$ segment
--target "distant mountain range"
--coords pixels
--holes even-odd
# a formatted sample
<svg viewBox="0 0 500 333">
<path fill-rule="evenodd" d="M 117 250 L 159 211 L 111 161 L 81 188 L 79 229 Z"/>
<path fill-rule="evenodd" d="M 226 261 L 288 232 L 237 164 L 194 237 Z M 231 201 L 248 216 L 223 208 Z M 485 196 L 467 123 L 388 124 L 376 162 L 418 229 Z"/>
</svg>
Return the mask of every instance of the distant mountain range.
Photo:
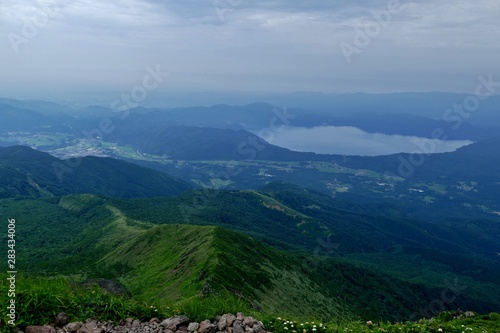
<svg viewBox="0 0 500 333">
<path fill-rule="evenodd" d="M 496 111 L 500 102 L 500 98 L 494 95 L 481 104 L 476 113 L 465 116 L 457 113 L 446 113 L 448 109 L 460 102 L 462 95 L 444 94 L 405 94 L 383 95 L 356 94 L 336 95 L 306 95 L 306 100 L 319 99 L 308 107 L 297 98 L 291 99 L 294 103 L 286 104 L 253 103 L 242 106 L 233 106 L 220 104 L 209 107 L 191 107 L 167 109 L 153 108 L 149 109 L 140 107 L 128 110 L 117 110 L 104 106 L 93 106 L 77 109 L 57 104 L 40 101 L 23 101 L 7 99 L 0 99 L 0 115 L 7 120 L 8 127 L 0 127 L 0 132 L 39 129 L 68 132 L 82 137 L 82 131 L 98 129 L 103 118 L 113 119 L 112 124 L 124 132 L 131 130 L 135 132 L 143 132 L 153 128 L 162 129 L 167 127 L 186 126 L 243 129 L 255 132 L 274 126 L 286 125 L 300 127 L 325 126 L 353 126 L 368 132 L 432 138 L 436 129 L 444 129 L 448 140 L 480 140 L 499 134 L 500 122 Z M 315 107 L 319 103 L 326 103 L 321 107 Z"/>
<path fill-rule="evenodd" d="M 436 154 L 431 154 L 425 153 L 433 147 L 423 147 L 419 153 L 421 155 L 405 154 L 401 154 L 388 156 L 366 157 L 361 157 L 349 156 L 344 159 L 343 164 L 350 167 L 357 168 L 365 168 L 381 172 L 391 172 L 402 176 L 410 180 L 435 181 L 446 179 L 448 181 L 474 181 L 478 182 L 494 191 L 500 190 L 498 184 L 500 176 L 498 172 L 500 165 L 500 137 L 495 137 L 484 140 L 460 148 L 455 152 Z"/>
<path fill-rule="evenodd" d="M 461 307 L 478 311 L 490 311 L 498 308 L 500 272 L 496 255 L 500 233 L 498 222 L 494 220 L 464 218 L 438 222 L 427 222 L 407 218 L 398 208 L 388 205 L 346 201 L 285 183 L 271 183 L 259 190 L 224 191 L 220 190 L 193 190 L 168 198 L 155 196 L 178 194 L 190 187 L 157 171 L 106 158 L 90 157 L 68 174 L 67 180 L 58 184 L 51 168 L 52 162 L 65 163 L 46 154 L 24 147 L 9 147 L 0 150 L 3 198 L 0 207 L 3 213 L 19 220 L 20 260 L 25 271 L 70 274 L 77 272 L 99 278 L 118 280 L 136 297 L 183 302 L 187 298 L 224 295 L 235 302 L 242 302 L 268 313 L 316 314 L 323 317 L 338 316 L 357 318 L 377 317 L 400 320 L 412 315 L 415 308 L 425 306 L 441 293 L 443 279 L 460 279 L 467 287 L 467 292 L 458 294 L 450 308 Z M 109 196 L 139 197 L 135 199 L 118 199 Z M 76 193 L 98 193 L 106 197 Z"/>
<path fill-rule="evenodd" d="M 144 197 L 177 195 L 191 188 L 187 183 L 169 176 L 163 173 L 142 167 L 116 159 L 106 158 L 86 157 L 79 159 L 62 161 L 46 153 L 21 146 L 15 146 L 6 148 L 0 148 L 0 197 L 34 197 L 57 196 L 78 193 L 87 193 L 120 197 Z"/>
<path fill-rule="evenodd" d="M 478 141 L 448 154 L 430 154 L 432 147 L 421 147 L 421 153 L 371 157 L 328 155 L 295 152 L 267 142 L 254 133 L 281 125 L 306 126 L 357 126 L 369 132 L 422 136 L 451 124 L 436 116 L 436 107 L 462 95 L 419 94 L 378 96 L 361 94 L 334 96 L 302 94 L 303 100 L 318 99 L 311 109 L 280 110 L 268 103 L 254 103 L 243 106 L 188 107 L 165 110 L 142 108 L 119 112 L 99 105 L 78 109 L 46 102 L 0 99 L 0 138 L 6 147 L 0 147 L 0 212 L 17 221 L 20 270 L 30 274 L 80 275 L 117 281 L 139 300 L 153 299 L 172 304 L 205 301 L 219 297 L 266 314 L 287 314 L 310 316 L 402 320 L 418 315 L 437 315 L 419 311 L 452 290 L 454 298 L 443 306 L 486 312 L 500 309 L 500 248 L 500 174 L 500 158 L 495 116 L 489 125 L 476 116 L 472 122 L 465 118 L 460 130 L 446 130 L 450 137 Z M 498 98 L 494 96 L 483 104 L 485 115 Z M 429 100 L 433 109 L 415 114 Z"/>
<path fill-rule="evenodd" d="M 157 223 L 176 222 L 205 224 L 210 222 L 224 227 L 225 220 L 230 221 L 229 227 L 241 231 L 251 231 L 268 237 L 268 242 L 279 241 L 284 244 L 294 238 L 293 244 L 307 248 L 315 246 L 316 237 L 330 237 L 335 241 L 345 240 L 343 252 L 366 252 L 379 251 L 396 245 L 421 246 L 455 252 L 493 253 L 497 247 L 492 234 L 484 233 L 485 238 L 475 243 L 468 243 L 467 230 L 461 231 L 462 225 L 455 225 L 456 238 L 448 240 L 434 237 L 447 232 L 435 230 L 433 236 L 423 231 L 440 226 L 423 224 L 419 221 L 405 219 L 402 212 L 397 212 L 393 206 L 364 209 L 363 205 L 340 201 L 324 194 L 284 183 L 276 182 L 268 184 L 259 191 L 250 190 L 234 191 L 210 190 L 215 192 L 213 198 L 203 190 L 181 194 L 194 188 L 185 182 L 158 171 L 111 158 L 86 157 L 78 161 L 60 160 L 50 155 L 27 147 L 14 146 L 0 149 L 0 173 L 3 184 L 1 188 L 4 198 L 30 198 L 51 197 L 82 193 L 127 198 L 148 198 L 141 201 L 137 200 L 120 209 L 126 212 L 136 204 L 141 215 Z M 377 226 L 385 225 L 383 234 L 377 235 Z M 198 200 L 204 200 L 201 209 L 196 208 Z M 290 228 L 290 219 L 295 220 L 297 227 Z M 210 211 L 214 213 L 209 220 L 204 214 Z M 395 224 L 394 218 L 398 219 L 397 228 L 389 232 Z M 149 198 L 172 196 L 174 198 L 156 199 Z M 368 231 L 354 233 L 352 229 Z M 371 240 L 374 235 L 376 240 L 373 244 Z M 232 207 L 239 207 L 234 212 Z"/>
<path fill-rule="evenodd" d="M 223 129 L 206 127 L 180 126 L 175 127 L 153 128 L 139 132 L 129 129 L 119 129 L 109 135 L 109 140 L 114 141 L 121 145 L 128 145 L 142 153 L 167 156 L 171 159 L 180 160 L 233 160 L 237 161 L 248 160 L 280 160 L 284 161 L 293 160 L 318 159 L 318 154 L 312 153 L 299 153 L 270 144 L 258 136 L 245 130 Z"/>
<path fill-rule="evenodd" d="M 438 119 L 424 118 L 405 111 L 390 115 L 363 110 L 355 114 L 321 110 L 279 109 L 267 103 L 254 103 L 243 106 L 216 105 L 211 107 L 193 107 L 164 110 L 139 108 L 119 112 L 105 107 L 88 107 L 78 110 L 45 102 L 0 100 L 0 111 L 8 115 L 5 127 L 17 130 L 0 133 L 2 145 L 23 144 L 50 152 L 65 159 L 74 155 L 89 155 L 110 156 L 169 173 L 193 185 L 233 189 L 258 188 L 271 181 L 282 181 L 348 198 L 352 201 L 363 200 L 389 201 L 400 206 L 409 206 L 404 210 L 413 217 L 423 218 L 425 214 L 435 214 L 428 218 L 439 219 L 445 216 L 483 216 L 500 212 L 500 205 L 495 198 L 499 195 L 498 180 L 498 157 L 496 129 L 480 128 L 463 119 L 463 125 L 457 130 L 449 130 L 450 124 Z M 431 134 L 441 128 L 448 137 L 476 139 L 486 138 L 452 153 L 430 154 L 438 141 L 424 143 L 416 147 L 417 155 L 405 154 L 371 157 L 346 156 L 296 152 L 268 143 L 253 132 L 268 131 L 286 124 L 291 125 L 314 126 L 319 124 L 352 125 L 362 127 L 366 130 L 395 134 L 420 135 Z M 379 101 L 376 95 L 339 96 L 339 101 L 357 97 L 366 101 Z M 405 95 L 379 96 L 381 100 L 390 99 L 393 106 L 404 100 Z M 418 94 L 409 96 L 411 101 L 427 96 Z M 440 102 L 460 95 L 450 95 L 444 98 Z M 497 97 L 493 96 L 486 102 L 493 103 Z M 429 204 L 440 209 L 428 209 Z M 39 109 L 40 114 L 28 108 Z M 455 209 L 458 201 L 461 209 Z"/>
</svg>

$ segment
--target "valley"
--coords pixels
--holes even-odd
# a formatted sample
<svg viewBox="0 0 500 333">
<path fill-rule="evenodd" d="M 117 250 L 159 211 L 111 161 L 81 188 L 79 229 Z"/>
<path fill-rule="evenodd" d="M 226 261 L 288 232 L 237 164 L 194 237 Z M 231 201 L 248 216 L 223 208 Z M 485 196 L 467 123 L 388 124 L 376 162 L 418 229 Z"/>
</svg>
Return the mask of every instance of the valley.
<svg viewBox="0 0 500 333">
<path fill-rule="evenodd" d="M 0 333 L 500 333 L 500 142 L 499 1 L 427 1 L 145 0 L 110 1 L 0 0 L 0 179 Z"/>
<path fill-rule="evenodd" d="M 254 198 L 243 194 L 242 199 L 232 199 L 234 195 L 226 197 L 233 206 L 239 201 L 239 215 L 242 211 L 248 215 L 238 219 L 229 213 L 223 220 L 218 216 L 223 211 L 211 205 L 192 214 L 189 226 L 175 210 L 183 207 L 181 202 L 176 205 L 158 200 L 151 202 L 151 211 L 143 210 L 144 203 L 112 200 L 90 195 L 80 195 L 31 201 L 3 201 L 0 205 L 4 213 L 17 216 L 21 268 L 26 274 L 79 275 L 89 278 L 104 278 L 118 281 L 137 299 L 173 307 L 181 307 L 200 298 L 223 298 L 228 302 L 266 313 L 278 315 L 285 312 L 292 316 L 306 318 L 312 315 L 325 319 L 330 317 L 355 318 L 381 317 L 386 319 L 399 320 L 411 316 L 416 308 L 425 307 L 441 289 L 442 282 L 451 283 L 447 288 L 453 288 L 454 301 L 449 306 L 469 308 L 474 304 L 478 311 L 490 311 L 494 308 L 499 295 L 485 290 L 486 285 L 496 289 L 497 280 L 492 274 L 500 274 L 493 271 L 484 276 L 492 279 L 483 281 L 480 276 L 466 273 L 463 269 L 449 270 L 450 262 L 443 262 L 441 268 L 433 263 L 434 270 L 409 277 L 396 274 L 381 273 L 379 265 L 366 254 L 358 254 L 358 259 L 370 261 L 372 268 L 354 259 L 349 253 L 358 252 L 354 244 L 366 244 L 365 252 L 376 252 L 386 260 L 390 257 L 399 257 L 398 261 L 391 260 L 398 270 L 408 272 L 415 261 L 421 265 L 424 252 L 401 248 L 407 255 L 397 256 L 398 251 L 381 252 L 375 249 L 378 245 L 363 241 L 348 240 L 349 234 L 325 238 L 326 245 L 312 258 L 307 248 L 315 248 L 318 228 L 309 224 L 323 223 L 305 215 L 301 217 L 304 221 L 292 227 L 289 222 L 297 219 L 297 212 L 288 208 L 272 210 L 263 204 L 262 212 L 253 213 L 244 208 L 243 202 L 268 197 L 261 194 Z M 289 250 L 277 250 L 229 229 L 243 230 L 266 243 Z M 269 222 L 264 220 L 260 228 L 255 220 L 268 219 L 277 222 L 280 216 L 284 224 L 275 226 L 276 230 L 270 234 Z M 322 234 L 341 233 L 341 229 L 324 225 Z M 492 262 L 476 260 L 477 269 L 485 270 Z M 440 277 L 432 282 L 428 277 L 433 275 Z M 174 211 L 164 211 L 167 206 L 173 207 Z M 394 298 L 390 303 L 383 300 L 387 297 Z M 249 208 L 256 206 L 249 202 Z"/>
<path fill-rule="evenodd" d="M 291 160 L 267 160 L 245 155 L 240 160 L 188 160 L 176 159 L 166 155 L 157 155 L 139 151 L 136 147 L 99 140 L 82 139 L 68 134 L 59 133 L 51 134 L 10 133 L 0 138 L 5 142 L 14 142 L 45 151 L 62 160 L 86 156 L 109 157 L 124 160 L 158 170 L 182 179 L 195 187 L 215 189 L 232 189 L 259 188 L 271 182 L 284 181 L 350 200 L 362 197 L 366 200 L 382 202 L 391 202 L 399 206 L 412 206 L 411 211 L 405 210 L 405 212 L 419 218 L 429 218 L 429 212 L 436 213 L 432 207 L 440 207 L 440 211 L 445 210 L 448 217 L 455 215 L 480 216 L 488 217 L 499 215 L 500 205 L 490 198 L 500 191 L 498 184 L 490 180 L 480 181 L 484 176 L 478 168 L 471 177 L 450 179 L 421 177 L 403 177 L 398 169 L 401 165 L 401 155 L 362 158 L 334 155 L 321 155 L 305 153 L 290 153 Z M 437 166 L 442 169 L 446 168 L 451 169 L 455 165 Z M 370 170 L 370 164 L 376 166 L 376 170 Z M 439 213 L 430 218 L 440 218 Z"/>
<path fill-rule="evenodd" d="M 50 279 L 62 279 L 71 285 L 84 285 L 92 281 L 115 284 L 129 296 L 131 302 L 154 304 L 154 309 L 167 309 L 164 315 L 189 314 L 198 320 L 222 313 L 242 311 L 256 316 L 327 320 L 334 318 L 352 322 L 374 319 L 396 322 L 435 317 L 446 310 L 465 309 L 481 313 L 498 312 L 500 270 L 499 266 L 500 220 L 497 137 L 487 138 L 449 153 L 435 154 L 400 154 L 370 157 L 296 152 L 273 145 L 239 126 L 207 127 L 192 126 L 179 110 L 171 113 L 144 109 L 132 111 L 133 120 L 113 118 L 117 129 L 102 136 L 84 136 L 84 130 L 101 121 L 94 109 L 86 109 L 80 118 L 50 115 L 60 122 L 39 117 L 40 124 L 19 125 L 17 130 L 0 133 L 0 170 L 0 212 L 17 220 L 20 281 L 26 285 L 52 283 Z M 247 105 L 264 119 L 270 110 L 266 104 Z M 194 107 L 183 112 L 197 114 L 201 111 Z M 223 106 L 217 113 L 234 112 Z M 162 127 L 161 122 L 169 124 L 174 118 L 176 125 Z"/>
</svg>

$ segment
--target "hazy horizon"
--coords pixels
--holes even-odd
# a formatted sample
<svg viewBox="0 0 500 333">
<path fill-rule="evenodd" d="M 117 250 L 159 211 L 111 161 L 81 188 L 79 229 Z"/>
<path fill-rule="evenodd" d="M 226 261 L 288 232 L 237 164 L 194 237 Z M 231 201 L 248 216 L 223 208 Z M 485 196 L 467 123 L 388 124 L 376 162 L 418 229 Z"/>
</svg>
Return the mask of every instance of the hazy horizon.
<svg viewBox="0 0 500 333">
<path fill-rule="evenodd" d="M 18 98 L 48 98 L 56 101 L 72 94 L 98 95 L 102 92 L 126 92 L 146 82 L 148 94 L 183 93 L 191 91 L 284 93 L 298 91 L 316 91 L 326 93 L 378 93 L 435 91 L 473 93 L 479 75 L 498 77 L 497 55 L 500 51 L 498 17 L 500 13 L 500 4 L 484 0 L 473 3 L 462 1 L 358 1 L 329 3 L 322 1 L 299 2 L 278 0 L 268 1 L 179 1 L 129 0 L 120 4 L 109 1 L 82 0 L 66 3 L 50 0 L 33 2 L 8 0 L 0 3 L 0 63 L 0 95 Z"/>
</svg>

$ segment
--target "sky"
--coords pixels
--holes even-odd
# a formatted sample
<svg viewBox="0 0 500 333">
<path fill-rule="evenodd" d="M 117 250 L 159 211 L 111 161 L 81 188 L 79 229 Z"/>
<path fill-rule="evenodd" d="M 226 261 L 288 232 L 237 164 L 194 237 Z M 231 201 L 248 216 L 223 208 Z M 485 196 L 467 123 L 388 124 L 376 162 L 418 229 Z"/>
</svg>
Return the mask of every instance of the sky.
<svg viewBox="0 0 500 333">
<path fill-rule="evenodd" d="M 500 0 L 425 0 L 413 1 L 397 0 L 373 1 L 323 0 L 123 0 L 119 1 L 91 0 L 64 1 L 60 0 L 1 0 L 0 5 L 0 97 L 54 96 L 74 92 L 86 93 L 135 91 L 137 98 L 145 98 L 146 93 L 205 91 L 222 92 L 275 92 L 312 91 L 328 93 L 363 92 L 379 93 L 440 91 L 473 93 L 479 75 L 491 75 L 500 78 L 498 56 L 500 52 Z"/>
</svg>

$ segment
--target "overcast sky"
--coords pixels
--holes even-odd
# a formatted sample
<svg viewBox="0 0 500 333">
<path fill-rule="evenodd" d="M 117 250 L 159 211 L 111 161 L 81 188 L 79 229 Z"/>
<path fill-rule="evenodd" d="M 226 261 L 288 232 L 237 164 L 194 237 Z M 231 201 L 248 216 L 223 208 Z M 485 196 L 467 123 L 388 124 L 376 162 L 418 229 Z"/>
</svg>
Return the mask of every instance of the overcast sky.
<svg viewBox="0 0 500 333">
<path fill-rule="evenodd" d="M 144 81 L 147 66 L 170 73 L 156 90 L 161 91 L 219 91 L 286 92 L 297 91 L 352 92 L 437 91 L 470 92 L 477 86 L 477 76 L 490 74 L 500 78 L 500 0 L 439 0 L 399 1 L 301 0 L 167 0 L 162 1 L 130 0 L 113 1 L 99 0 L 51 1 L 1 0 L 0 8 L 0 96 L 75 91 L 126 91 Z"/>
</svg>

